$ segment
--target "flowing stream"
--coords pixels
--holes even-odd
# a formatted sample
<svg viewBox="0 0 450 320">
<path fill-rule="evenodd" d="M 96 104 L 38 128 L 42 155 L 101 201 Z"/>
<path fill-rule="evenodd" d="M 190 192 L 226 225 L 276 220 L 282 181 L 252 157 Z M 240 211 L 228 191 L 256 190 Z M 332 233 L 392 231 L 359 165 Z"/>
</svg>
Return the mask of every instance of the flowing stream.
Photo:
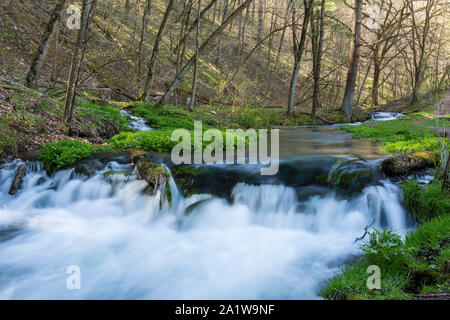
<svg viewBox="0 0 450 320">
<path fill-rule="evenodd" d="M 0 168 L 0 299 L 318 299 L 318 293 L 328 279 L 362 253 L 354 239 L 361 236 L 366 226 L 390 228 L 403 233 L 412 225 L 409 215 L 401 206 L 401 193 L 398 187 L 385 178 L 379 169 L 382 157 L 375 142 L 351 139 L 351 135 L 333 128 L 303 129 L 281 129 L 280 138 L 281 167 L 279 175 L 256 185 L 237 180 L 231 189 L 230 198 L 203 194 L 183 197 L 175 180 L 171 175 L 172 203 L 160 203 L 160 193 L 154 196 L 144 193 L 147 183 L 139 178 L 127 155 L 112 155 L 108 158 L 90 159 L 96 170 L 87 174 L 74 167 L 49 176 L 38 162 L 24 162 L 17 160 Z M 333 188 L 316 182 L 318 176 L 325 176 L 331 185 L 343 173 L 370 172 L 370 178 L 351 195 L 336 182 Z M 68 290 L 66 283 L 69 276 L 65 271 L 72 265 L 79 266 L 81 273 L 81 290 Z M 22 164 L 27 167 L 23 187 L 15 196 L 8 195 L 17 167 Z M 226 166 L 227 170 L 259 171 L 251 166 Z M 213 179 L 205 184 L 222 183 Z"/>
</svg>

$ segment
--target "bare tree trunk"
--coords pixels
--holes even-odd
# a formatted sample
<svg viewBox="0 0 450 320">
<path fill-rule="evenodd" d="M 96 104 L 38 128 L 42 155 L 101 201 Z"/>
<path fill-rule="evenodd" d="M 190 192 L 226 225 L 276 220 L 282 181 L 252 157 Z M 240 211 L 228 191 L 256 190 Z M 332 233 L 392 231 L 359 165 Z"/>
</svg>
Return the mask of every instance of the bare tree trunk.
<svg viewBox="0 0 450 320">
<path fill-rule="evenodd" d="M 294 112 L 295 98 L 295 93 L 297 85 L 300 67 L 301 61 L 305 46 L 305 40 L 306 42 L 308 24 L 313 2 L 315 0 L 304 0 L 304 16 L 301 35 L 300 42 L 298 45 L 295 42 L 295 59 L 294 68 L 292 76 L 289 95 L 288 110 L 288 114 L 292 114 Z M 296 38 L 295 31 L 296 33 L 295 27 L 293 24 L 294 42 Z M 295 18 L 296 10 L 293 8 L 293 21 Z"/>
<path fill-rule="evenodd" d="M 51 43 L 51 39 L 56 30 L 59 25 L 62 11 L 66 6 L 67 0 L 58 0 L 54 8 L 39 45 L 29 71 L 26 77 L 26 85 L 29 87 L 35 87 L 37 80 L 45 62 Z"/>
<path fill-rule="evenodd" d="M 348 71 L 344 97 L 341 109 L 347 116 L 350 119 L 352 119 L 352 112 L 354 96 L 354 92 L 356 83 L 360 53 L 361 22 L 362 16 L 362 0 L 355 0 L 355 23 L 354 38 Z"/>
<path fill-rule="evenodd" d="M 201 0 L 198 0 L 197 21 L 196 45 L 195 61 L 193 78 L 192 93 L 190 102 L 189 109 L 192 113 L 194 111 L 194 107 L 196 103 L 196 96 L 197 80 L 198 76 L 199 54 L 199 48 L 200 26 L 200 18 L 201 4 Z"/>
<path fill-rule="evenodd" d="M 283 29 L 281 36 L 276 59 L 274 68 L 275 70 L 278 68 L 279 60 L 284 43 L 285 33 L 286 33 L 286 29 L 287 28 Z M 285 28 L 288 24 L 288 21 L 289 13 L 291 9 L 293 4 L 294 4 L 295 0 L 289 0 L 289 1 L 288 5 L 286 9 L 286 13 L 284 19 L 284 24 Z"/>
<path fill-rule="evenodd" d="M 82 45 L 82 41 L 86 31 L 88 20 L 89 13 L 93 0 L 83 0 L 82 14 L 81 17 L 80 29 L 78 33 L 77 40 L 74 50 L 69 77 L 69 80 L 67 86 L 65 99 L 64 118 L 64 122 L 69 122 L 72 118 L 72 111 L 71 104 L 73 97 L 75 89 L 75 84 L 77 76 L 79 66 L 80 62 L 79 57 L 79 51 Z"/>
<path fill-rule="evenodd" d="M 142 21 L 141 37 L 140 40 L 138 58 L 138 73 L 140 77 L 141 73 L 142 53 L 142 52 L 145 35 L 147 28 L 147 17 L 151 15 L 152 0 L 146 0 Z"/>
<path fill-rule="evenodd" d="M 57 66 L 58 48 L 59 34 L 60 24 L 58 23 L 56 27 L 55 33 L 54 36 L 53 58 L 52 72 L 51 77 L 51 81 L 55 82 L 57 79 Z"/>
<path fill-rule="evenodd" d="M 263 37 L 264 15 L 264 0 L 259 0 L 259 4 L 258 21 L 258 28 L 257 39 L 258 43 Z"/>
<path fill-rule="evenodd" d="M 324 31 L 324 24 L 325 4 L 325 0 L 322 0 L 321 4 L 320 17 L 320 25 L 315 30 L 319 32 L 318 39 L 313 47 L 313 56 L 314 82 L 313 101 L 313 105 L 311 115 L 314 118 L 316 114 L 316 110 L 320 107 L 320 87 L 321 65 L 322 54 Z M 316 35 L 312 36 L 317 39 Z"/>
<path fill-rule="evenodd" d="M 149 101 L 150 97 L 150 88 L 152 84 L 154 75 L 154 70 L 156 63 L 157 57 L 158 59 L 159 50 L 162 40 L 163 35 L 171 12 L 173 8 L 174 0 L 169 0 L 165 13 L 158 32 L 153 49 L 152 55 L 149 63 L 147 76 L 144 88 L 144 91 L 141 97 L 141 100 Z"/>
<path fill-rule="evenodd" d="M 203 43 L 199 48 L 198 55 L 201 55 L 206 49 L 211 42 L 220 35 L 227 26 L 232 21 L 245 9 L 251 4 L 253 0 L 244 0 L 243 4 L 239 7 L 231 14 L 227 18 Z M 158 103 L 158 105 L 162 105 L 167 103 L 173 91 L 177 88 L 178 84 L 183 77 L 191 67 L 194 63 L 196 58 L 194 55 L 186 64 L 176 76 L 175 79 Z"/>
</svg>

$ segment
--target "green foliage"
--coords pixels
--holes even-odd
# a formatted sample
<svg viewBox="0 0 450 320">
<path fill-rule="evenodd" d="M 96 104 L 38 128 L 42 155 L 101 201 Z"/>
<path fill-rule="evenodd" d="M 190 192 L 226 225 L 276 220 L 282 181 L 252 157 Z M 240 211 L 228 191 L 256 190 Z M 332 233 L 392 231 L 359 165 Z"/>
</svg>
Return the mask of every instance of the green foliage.
<svg viewBox="0 0 450 320">
<path fill-rule="evenodd" d="M 58 169 L 86 158 L 90 156 L 94 152 L 94 148 L 91 144 L 84 142 L 76 140 L 64 140 L 59 142 L 49 143 L 45 144 L 40 153 L 40 159 L 43 163 L 46 169 Z"/>
<path fill-rule="evenodd" d="M 117 135 L 110 139 L 108 145 L 116 148 L 125 149 L 136 149 L 151 152 L 171 152 L 174 147 L 180 142 L 176 141 L 172 141 L 171 138 L 174 129 L 160 129 L 162 130 L 157 130 L 142 132 L 125 132 Z M 243 143 L 248 146 L 249 139 L 237 133 L 234 142 L 235 149 L 239 143 Z M 190 130 L 189 132 L 191 136 L 192 150 L 194 147 L 194 131 Z M 226 144 L 226 131 L 220 131 L 223 137 L 224 149 Z M 203 149 L 212 142 L 203 141 L 202 140 L 202 147 Z"/>
<path fill-rule="evenodd" d="M 407 119 L 399 119 L 395 120 L 375 123 L 367 123 L 360 126 L 346 126 L 341 128 L 353 134 L 354 138 L 372 138 L 380 142 L 384 142 L 383 151 L 390 153 L 405 153 L 425 151 L 438 151 L 438 140 L 433 134 L 431 129 L 420 126 Z"/>
<path fill-rule="evenodd" d="M 363 257 L 357 263 L 343 267 L 340 273 L 327 282 L 327 286 L 320 291 L 319 294 L 322 298 L 333 300 L 338 300 L 375 299 L 407 299 L 411 297 L 400 289 L 408 282 L 407 275 L 401 272 L 392 272 L 388 269 L 385 269 L 380 266 L 382 275 L 382 290 L 369 290 L 367 286 L 367 280 L 370 275 L 367 272 L 368 267 L 373 264 Z"/>
<path fill-rule="evenodd" d="M 376 230 L 370 234 L 369 242 L 361 245 L 364 256 L 354 263 L 343 267 L 340 273 L 328 281 L 326 286 L 320 291 L 319 295 L 327 299 L 400 299 L 411 298 L 411 291 L 422 292 L 441 292 L 449 289 L 449 278 L 442 274 L 450 258 L 450 215 L 446 214 L 423 223 L 414 231 L 408 232 L 404 243 L 400 236 L 391 231 L 380 231 Z M 380 267 L 381 273 L 381 290 L 369 290 L 366 284 L 368 278 L 367 269 L 370 265 L 376 265 Z M 431 281 L 421 277 L 421 275 L 431 275 L 435 276 Z"/>
<path fill-rule="evenodd" d="M 125 132 L 117 135 L 110 139 L 108 145 L 118 148 L 125 149 L 137 149 L 149 152 L 170 152 L 177 143 L 172 141 L 171 142 L 171 138 L 172 130 L 169 130 L 157 130 L 142 132 Z"/>
<path fill-rule="evenodd" d="M 87 117 L 97 126 L 101 127 L 105 126 L 105 123 L 108 123 L 119 128 L 122 131 L 132 131 L 128 125 L 127 117 L 121 115 L 120 110 L 110 106 L 100 106 L 90 103 L 83 103 L 80 107 L 76 109 L 77 114 L 83 116 Z"/>
<path fill-rule="evenodd" d="M 151 126 L 160 129 L 166 129 L 170 128 L 177 129 L 187 129 L 189 130 L 194 128 L 194 123 L 190 120 L 186 119 L 184 114 L 178 111 L 155 109 L 145 108 L 141 107 L 132 110 L 133 113 L 138 116 L 146 119 Z M 184 117 L 179 119 L 178 116 Z"/>
<path fill-rule="evenodd" d="M 415 180 L 406 180 L 401 186 L 403 190 L 404 198 L 404 204 L 414 216 L 416 220 L 422 223 L 435 217 L 450 213 L 450 196 L 448 191 L 442 190 L 441 183 L 436 182 L 432 183 L 425 188 L 422 188 Z"/>
<path fill-rule="evenodd" d="M 380 266 L 391 266 L 397 269 L 400 269 L 405 261 L 408 250 L 404 245 L 400 236 L 391 230 L 379 230 L 375 229 L 373 232 L 369 233 L 370 238 L 369 242 L 361 245 L 361 248 L 365 255 L 368 262 L 372 264 L 376 264 Z"/>
</svg>

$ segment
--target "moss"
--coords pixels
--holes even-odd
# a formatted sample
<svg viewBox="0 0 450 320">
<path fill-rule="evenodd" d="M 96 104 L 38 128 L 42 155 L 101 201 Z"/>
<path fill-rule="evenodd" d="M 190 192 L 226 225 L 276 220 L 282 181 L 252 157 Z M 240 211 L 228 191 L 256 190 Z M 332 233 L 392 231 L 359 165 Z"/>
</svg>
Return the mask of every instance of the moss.
<svg viewBox="0 0 450 320">
<path fill-rule="evenodd" d="M 94 151 L 94 147 L 88 143 L 75 140 L 64 140 L 58 142 L 45 144 L 40 151 L 40 159 L 43 163 L 45 168 L 49 170 L 57 170 L 63 167 L 84 159 L 90 156 Z"/>
</svg>

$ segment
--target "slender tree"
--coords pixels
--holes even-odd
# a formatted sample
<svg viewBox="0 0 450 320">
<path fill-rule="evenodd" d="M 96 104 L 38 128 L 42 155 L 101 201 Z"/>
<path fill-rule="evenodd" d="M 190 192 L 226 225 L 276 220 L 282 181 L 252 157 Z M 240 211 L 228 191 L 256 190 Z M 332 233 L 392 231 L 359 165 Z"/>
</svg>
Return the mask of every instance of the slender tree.
<svg viewBox="0 0 450 320">
<path fill-rule="evenodd" d="M 355 0 L 355 4 L 354 13 L 355 17 L 354 36 L 351 52 L 349 66 L 347 76 L 345 91 L 341 109 L 346 115 L 350 119 L 352 119 L 352 113 L 354 97 L 354 94 L 356 83 L 360 55 L 361 35 L 362 4 L 362 0 Z"/>
<path fill-rule="evenodd" d="M 297 43 L 297 32 L 295 27 L 296 23 L 296 10 L 294 5 L 292 12 L 292 24 L 294 47 L 294 56 L 295 60 L 294 65 L 290 87 L 288 106 L 288 114 L 292 114 L 294 112 L 295 98 L 295 93 L 297 85 L 301 62 L 303 53 L 305 48 L 305 44 L 307 33 L 309 18 L 314 0 L 304 0 L 304 13 L 302 29 L 299 43 Z"/>
<path fill-rule="evenodd" d="M 165 93 L 163 97 L 159 100 L 158 105 L 162 105 L 167 103 L 174 90 L 177 88 L 178 84 L 194 63 L 197 55 L 201 55 L 206 49 L 211 42 L 218 37 L 229 24 L 251 4 L 253 0 L 244 0 L 243 4 L 230 14 L 222 24 L 207 38 L 199 48 L 198 53 L 188 61 L 176 76 L 174 80 Z"/>
<path fill-rule="evenodd" d="M 67 3 L 67 0 L 57 0 L 49 21 L 42 37 L 28 73 L 26 77 L 26 85 L 29 87 L 35 87 L 37 80 L 44 65 L 51 43 L 52 34 L 53 36 L 56 32 L 56 30 L 59 26 L 62 11 L 65 7 Z M 56 36 L 53 41 L 57 42 Z"/>
<path fill-rule="evenodd" d="M 153 49 L 152 54 L 148 67 L 147 77 L 145 83 L 144 90 L 139 100 L 144 100 L 149 101 L 151 92 L 150 93 L 150 88 L 152 84 L 154 75 L 154 71 L 156 63 L 158 57 L 163 35 L 169 19 L 170 14 L 173 8 L 174 0 L 169 0 L 164 16 L 162 21 L 157 35 L 155 41 Z"/>
<path fill-rule="evenodd" d="M 194 72 L 193 76 L 192 93 L 190 101 L 189 109 L 191 112 L 194 111 L 194 107 L 196 103 L 196 98 L 197 80 L 198 76 L 199 58 L 199 48 L 200 26 L 200 18 L 201 4 L 201 0 L 198 0 L 197 21 L 197 28 L 195 44 L 196 48 L 195 55 Z"/>
</svg>

